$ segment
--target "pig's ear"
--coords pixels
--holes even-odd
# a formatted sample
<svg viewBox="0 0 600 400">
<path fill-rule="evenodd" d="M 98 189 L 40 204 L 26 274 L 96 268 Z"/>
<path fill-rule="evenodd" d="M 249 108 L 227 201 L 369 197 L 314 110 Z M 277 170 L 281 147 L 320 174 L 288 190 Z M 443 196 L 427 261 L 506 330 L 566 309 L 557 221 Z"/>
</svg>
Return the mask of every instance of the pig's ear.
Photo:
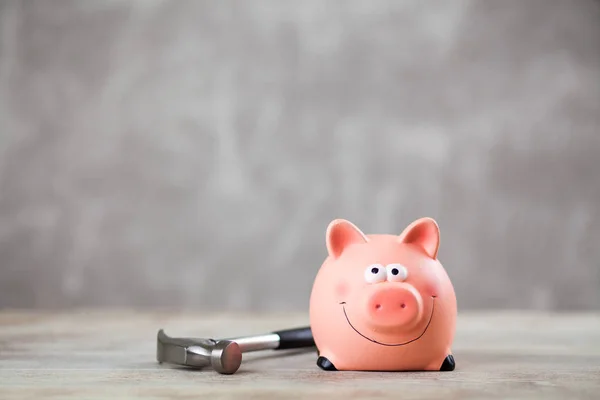
<svg viewBox="0 0 600 400">
<path fill-rule="evenodd" d="M 347 246 L 354 244 L 359 244 L 366 243 L 368 240 L 366 236 L 355 225 L 348 221 L 342 219 L 338 219 L 331 222 L 327 228 L 326 237 L 326 242 L 329 255 L 335 258 L 339 257 Z"/>
<path fill-rule="evenodd" d="M 435 220 L 428 218 L 421 218 L 410 224 L 402 233 L 399 237 L 400 243 L 413 244 L 422 248 L 429 257 L 436 260 L 439 246 L 440 236 L 439 228 Z"/>
</svg>

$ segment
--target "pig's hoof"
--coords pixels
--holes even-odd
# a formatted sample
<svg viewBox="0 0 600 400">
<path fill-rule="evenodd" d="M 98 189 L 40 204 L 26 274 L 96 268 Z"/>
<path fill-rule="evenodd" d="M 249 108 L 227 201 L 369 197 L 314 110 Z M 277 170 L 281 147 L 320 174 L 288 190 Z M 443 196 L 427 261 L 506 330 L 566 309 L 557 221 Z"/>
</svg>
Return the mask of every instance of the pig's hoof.
<svg viewBox="0 0 600 400">
<path fill-rule="evenodd" d="M 320 356 L 317 361 L 317 366 L 326 371 L 337 371 L 337 370 L 333 364 L 326 357 Z"/>
<path fill-rule="evenodd" d="M 453 355 L 448 355 L 445 359 L 440 369 L 440 371 L 453 371 L 455 368 L 455 361 L 453 357 Z"/>
</svg>

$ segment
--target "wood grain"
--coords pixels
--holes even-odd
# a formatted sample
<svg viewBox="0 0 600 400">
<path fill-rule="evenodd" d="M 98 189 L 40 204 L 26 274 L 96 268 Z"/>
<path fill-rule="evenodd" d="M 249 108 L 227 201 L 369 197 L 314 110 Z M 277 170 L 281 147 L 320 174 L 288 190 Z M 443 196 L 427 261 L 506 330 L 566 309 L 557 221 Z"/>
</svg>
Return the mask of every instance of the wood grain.
<svg viewBox="0 0 600 400">
<path fill-rule="evenodd" d="M 282 399 L 311 398 L 346 399 L 352 398 L 395 399 L 437 398 L 452 399 L 540 398 L 549 399 L 598 399 L 600 391 L 600 314 L 551 314 L 508 312 L 460 314 L 454 350 L 458 370 L 453 372 L 430 373 L 323 372 L 316 367 L 314 351 L 261 352 L 245 355 L 242 366 L 236 375 L 224 376 L 209 370 L 200 371 L 157 364 L 155 360 L 155 334 L 160 327 L 173 336 L 224 337 L 268 332 L 278 329 L 306 325 L 308 318 L 303 314 L 259 315 L 243 314 L 209 315 L 189 312 L 83 311 L 67 313 L 0 312 L 0 399 L 60 398 L 74 399 L 95 398 L 127 399 L 137 397 L 156 399 Z"/>
</svg>

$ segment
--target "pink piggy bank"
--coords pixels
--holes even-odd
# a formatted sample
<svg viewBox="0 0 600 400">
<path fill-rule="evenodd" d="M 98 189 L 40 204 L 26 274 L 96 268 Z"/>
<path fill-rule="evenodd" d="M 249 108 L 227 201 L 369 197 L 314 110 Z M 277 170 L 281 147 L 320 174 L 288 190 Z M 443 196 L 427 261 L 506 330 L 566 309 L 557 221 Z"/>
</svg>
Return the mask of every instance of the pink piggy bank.
<svg viewBox="0 0 600 400">
<path fill-rule="evenodd" d="M 310 322 L 314 340 L 319 352 L 317 365 L 324 370 L 403 371 L 429 370 L 434 371 L 452 371 L 456 367 L 451 349 L 455 331 L 457 308 L 455 292 L 447 274 L 437 257 L 439 242 L 439 227 L 433 219 L 423 218 L 414 222 L 399 235 L 365 235 L 355 225 L 345 220 L 335 220 L 329 225 L 326 235 L 326 242 L 329 255 L 316 276 L 310 299 Z"/>
</svg>

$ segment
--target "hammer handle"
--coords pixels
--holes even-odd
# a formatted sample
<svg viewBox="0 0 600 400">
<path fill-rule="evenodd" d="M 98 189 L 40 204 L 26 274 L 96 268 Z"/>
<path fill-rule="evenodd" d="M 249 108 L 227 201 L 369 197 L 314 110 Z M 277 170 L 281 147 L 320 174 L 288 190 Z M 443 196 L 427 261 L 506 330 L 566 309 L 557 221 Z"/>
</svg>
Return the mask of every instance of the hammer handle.
<svg viewBox="0 0 600 400">
<path fill-rule="evenodd" d="M 280 337 L 278 348 L 277 346 L 274 350 L 279 350 L 300 348 L 316 346 L 312 334 L 310 327 L 302 327 L 300 328 L 289 329 L 272 332 Z"/>
</svg>

